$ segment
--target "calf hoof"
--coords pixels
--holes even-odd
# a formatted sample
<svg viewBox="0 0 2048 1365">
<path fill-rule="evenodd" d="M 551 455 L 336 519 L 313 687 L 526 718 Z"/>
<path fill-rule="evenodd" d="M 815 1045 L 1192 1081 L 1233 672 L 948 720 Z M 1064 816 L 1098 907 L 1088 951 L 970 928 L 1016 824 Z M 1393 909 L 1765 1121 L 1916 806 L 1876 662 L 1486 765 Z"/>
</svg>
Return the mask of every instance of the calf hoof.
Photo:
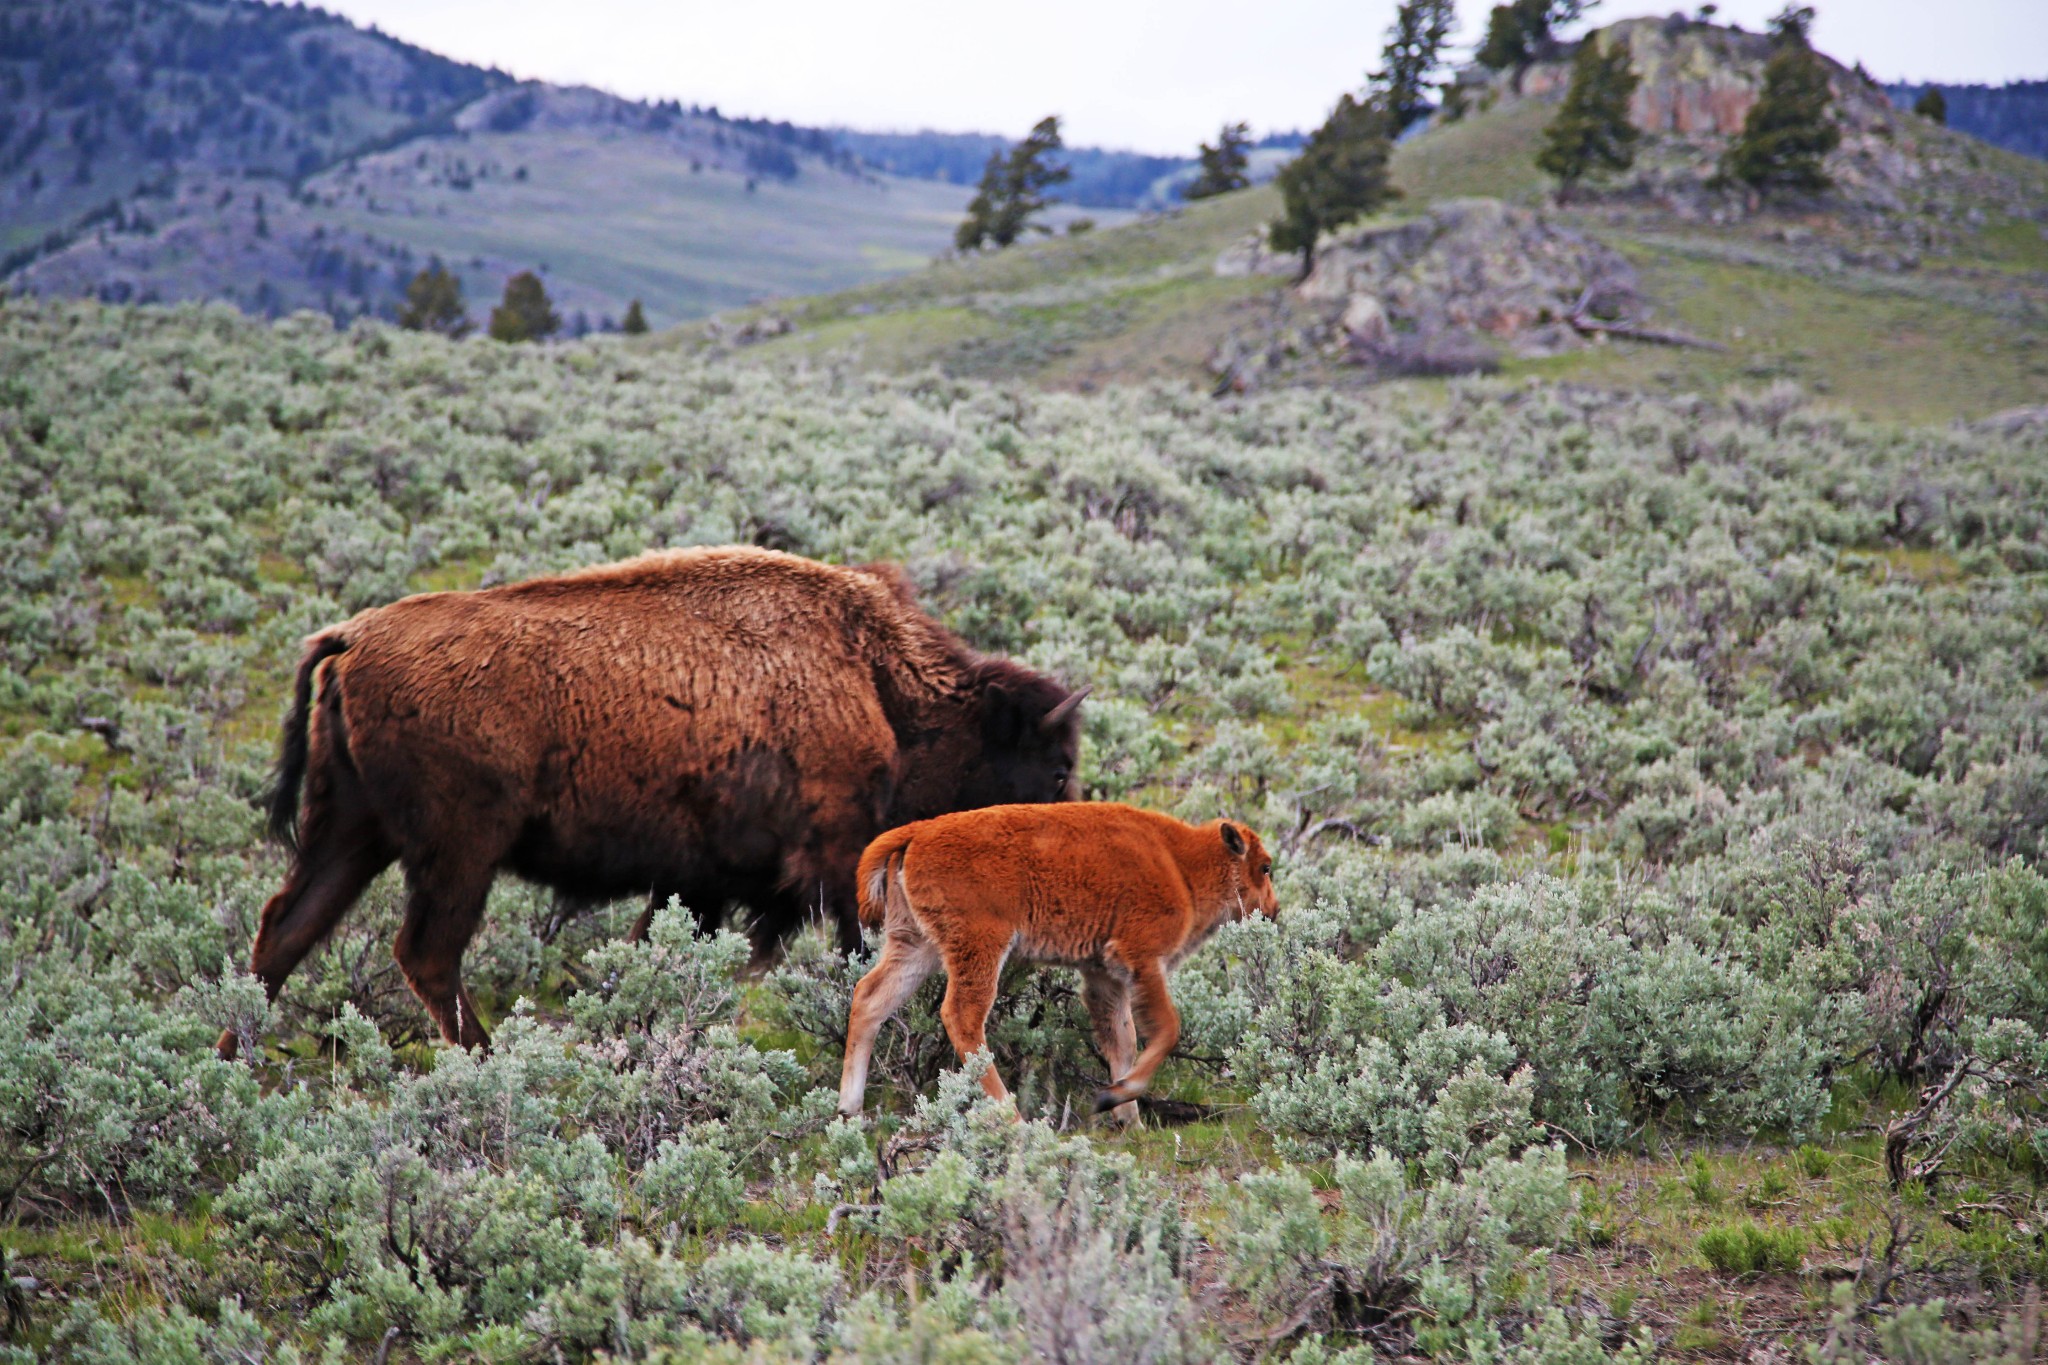
<svg viewBox="0 0 2048 1365">
<path fill-rule="evenodd" d="M 1113 1109 L 1125 1102 L 1125 1097 L 1121 1096 L 1112 1088 L 1099 1091 L 1095 1101 L 1094 1112 L 1100 1114 Z"/>
</svg>

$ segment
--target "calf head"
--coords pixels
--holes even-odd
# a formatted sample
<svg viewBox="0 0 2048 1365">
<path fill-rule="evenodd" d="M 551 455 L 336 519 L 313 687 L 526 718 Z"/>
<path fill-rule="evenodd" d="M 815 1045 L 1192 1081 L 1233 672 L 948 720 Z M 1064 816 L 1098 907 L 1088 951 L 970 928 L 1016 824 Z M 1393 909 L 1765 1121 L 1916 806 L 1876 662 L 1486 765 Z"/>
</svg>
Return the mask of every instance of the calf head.
<svg viewBox="0 0 2048 1365">
<path fill-rule="evenodd" d="M 1227 868 L 1238 907 L 1235 919 L 1248 918 L 1255 913 L 1274 919 L 1278 913 L 1277 896 L 1271 879 L 1272 861 L 1258 835 L 1247 827 L 1226 820 L 1219 822 L 1218 829 Z"/>
</svg>

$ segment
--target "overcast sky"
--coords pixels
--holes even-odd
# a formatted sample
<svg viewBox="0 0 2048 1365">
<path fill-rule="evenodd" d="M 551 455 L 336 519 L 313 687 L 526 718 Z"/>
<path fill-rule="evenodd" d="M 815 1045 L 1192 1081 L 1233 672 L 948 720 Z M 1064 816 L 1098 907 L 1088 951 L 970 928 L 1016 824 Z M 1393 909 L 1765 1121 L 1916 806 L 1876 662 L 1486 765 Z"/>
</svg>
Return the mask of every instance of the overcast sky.
<svg viewBox="0 0 2048 1365">
<path fill-rule="evenodd" d="M 430 49 L 530 78 L 595 85 L 623 95 L 717 105 L 723 112 L 872 129 L 986 130 L 1017 136 L 1047 112 L 1062 114 L 1068 142 L 1184 154 L 1225 120 L 1248 119 L 1258 131 L 1311 126 L 1375 61 L 1395 0 L 1011 0 L 776 0 L 763 4 L 662 0 L 322 0 L 327 7 Z M 1988 82 L 2048 78 L 2048 0 L 1819 0 L 1815 44 L 1847 64 L 1859 61 L 1880 78 Z M 1721 0 L 1720 18 L 1758 30 L 1784 0 Z M 1643 0 L 1608 0 L 1594 12 L 1598 21 L 1682 8 Z M 1484 0 L 1460 0 L 1462 41 L 1476 41 L 1490 5 Z"/>
</svg>

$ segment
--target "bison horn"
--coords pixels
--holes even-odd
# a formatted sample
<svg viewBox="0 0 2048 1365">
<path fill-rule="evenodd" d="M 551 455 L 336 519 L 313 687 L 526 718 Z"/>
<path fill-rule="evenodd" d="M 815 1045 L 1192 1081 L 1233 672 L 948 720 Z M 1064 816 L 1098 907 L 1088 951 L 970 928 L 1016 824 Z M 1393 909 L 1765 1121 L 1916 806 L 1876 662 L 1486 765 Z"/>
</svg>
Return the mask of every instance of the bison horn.
<svg viewBox="0 0 2048 1365">
<path fill-rule="evenodd" d="M 1040 722 L 1040 729 L 1050 732 L 1064 724 L 1091 690 L 1091 686 L 1084 686 L 1071 693 L 1046 713 Z"/>
</svg>

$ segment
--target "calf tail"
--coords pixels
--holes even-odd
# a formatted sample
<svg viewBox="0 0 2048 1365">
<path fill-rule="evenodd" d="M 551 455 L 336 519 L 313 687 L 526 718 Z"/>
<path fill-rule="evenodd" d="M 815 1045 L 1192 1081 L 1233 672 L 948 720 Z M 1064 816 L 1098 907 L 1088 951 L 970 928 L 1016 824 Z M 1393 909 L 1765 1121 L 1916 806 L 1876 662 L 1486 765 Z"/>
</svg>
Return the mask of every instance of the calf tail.
<svg viewBox="0 0 2048 1365">
<path fill-rule="evenodd" d="M 297 821 L 301 792 L 308 759 L 308 728 L 315 674 L 322 661 L 346 651 L 349 643 L 339 630 L 329 630 L 311 638 L 297 670 L 292 706 L 283 724 L 274 786 L 269 796 L 268 829 L 273 838 L 288 849 L 297 850 Z"/>
<path fill-rule="evenodd" d="M 886 914 L 888 881 L 892 872 L 900 877 L 901 866 L 911 841 L 909 827 L 888 832 L 874 840 L 865 851 L 857 871 L 857 904 L 859 921 L 864 928 L 878 929 L 883 926 Z"/>
</svg>

